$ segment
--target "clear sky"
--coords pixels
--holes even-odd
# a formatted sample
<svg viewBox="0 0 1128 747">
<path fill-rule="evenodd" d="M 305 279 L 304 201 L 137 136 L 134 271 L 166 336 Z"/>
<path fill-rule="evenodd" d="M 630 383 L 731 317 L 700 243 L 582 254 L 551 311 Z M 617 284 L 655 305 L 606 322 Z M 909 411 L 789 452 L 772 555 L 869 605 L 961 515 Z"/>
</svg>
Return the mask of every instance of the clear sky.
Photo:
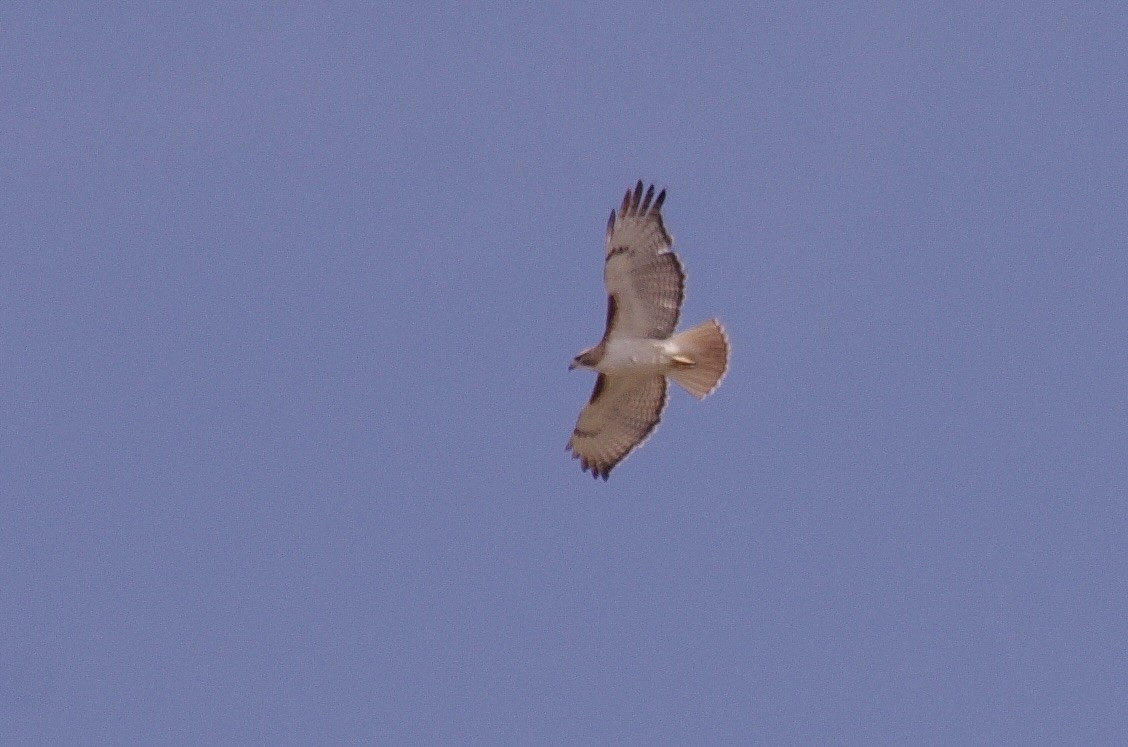
<svg viewBox="0 0 1128 747">
<path fill-rule="evenodd" d="M 1128 737 L 1128 23 L 1111 4 L 963 3 L 928 10 L 909 3 L 617 4 L 484 4 L 252 4 L 5 5 L 0 12 L 0 631 L 0 741 L 76 743 L 611 742 L 963 743 L 1106 742 Z M 719 316 L 733 343 L 731 372 L 718 392 L 700 404 L 678 389 L 655 436 L 602 482 L 584 475 L 563 449 L 594 377 L 566 366 L 603 332 L 602 241 L 608 212 L 639 177 L 670 190 L 664 213 L 689 274 L 684 325 Z"/>
</svg>

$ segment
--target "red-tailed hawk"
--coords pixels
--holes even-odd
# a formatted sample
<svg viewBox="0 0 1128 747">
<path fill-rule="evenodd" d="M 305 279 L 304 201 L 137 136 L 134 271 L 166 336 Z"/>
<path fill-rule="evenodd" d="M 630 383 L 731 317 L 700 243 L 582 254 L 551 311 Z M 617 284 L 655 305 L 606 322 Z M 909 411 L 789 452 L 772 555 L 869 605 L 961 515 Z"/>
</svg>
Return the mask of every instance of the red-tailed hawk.
<svg viewBox="0 0 1128 747">
<path fill-rule="evenodd" d="M 644 194 L 641 180 L 632 191 L 628 188 L 617 215 L 612 209 L 607 230 L 604 280 L 609 294 L 606 330 L 599 344 L 578 354 L 569 368 L 592 368 L 599 373 L 589 402 L 583 409 L 566 448 L 581 462 L 582 469 L 607 481 L 610 471 L 649 436 L 658 423 L 667 400 L 667 375 L 700 400 L 717 388 L 727 369 L 729 348 L 724 329 L 715 319 L 683 332 L 674 334 L 684 295 L 685 274 L 677 255 L 671 251 L 673 240 L 665 228 L 660 211 L 666 196 L 665 189 L 655 199 L 653 184 Z"/>
</svg>

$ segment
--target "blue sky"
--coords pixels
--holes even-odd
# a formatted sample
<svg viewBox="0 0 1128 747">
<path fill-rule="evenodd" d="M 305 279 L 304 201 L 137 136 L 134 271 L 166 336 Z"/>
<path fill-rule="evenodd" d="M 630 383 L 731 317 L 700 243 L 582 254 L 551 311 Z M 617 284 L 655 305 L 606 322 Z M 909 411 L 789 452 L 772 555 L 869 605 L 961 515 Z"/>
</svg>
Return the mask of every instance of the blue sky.
<svg viewBox="0 0 1128 747">
<path fill-rule="evenodd" d="M 1128 737 L 1128 392 L 1127 19 L 1111 5 L 712 4 L 433 5 L 391 4 L 71 8 L 34 4 L 0 10 L 0 245 L 0 361 L 0 502 L 0 741 L 11 743 L 428 742 L 1105 743 Z M 603 332 L 602 237 L 608 212 L 639 177 L 669 189 L 665 216 L 689 275 L 684 324 L 720 317 L 733 343 L 732 368 L 720 391 L 700 404 L 676 390 L 658 432 L 603 483 L 583 474 L 563 449 L 593 378 L 566 365 Z"/>
</svg>

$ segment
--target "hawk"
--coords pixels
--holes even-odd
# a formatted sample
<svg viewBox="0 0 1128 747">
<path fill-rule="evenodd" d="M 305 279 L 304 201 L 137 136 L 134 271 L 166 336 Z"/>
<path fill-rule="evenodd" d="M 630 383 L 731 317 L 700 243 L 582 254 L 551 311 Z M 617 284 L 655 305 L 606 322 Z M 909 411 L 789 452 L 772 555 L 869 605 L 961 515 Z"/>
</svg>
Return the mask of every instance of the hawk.
<svg viewBox="0 0 1128 747">
<path fill-rule="evenodd" d="M 577 355 L 568 369 L 585 368 L 599 373 L 590 400 L 581 412 L 566 448 L 594 478 L 608 479 L 611 470 L 652 433 L 660 419 L 667 400 L 667 375 L 700 400 L 716 389 L 727 371 L 729 347 L 723 327 L 714 319 L 686 331 L 674 334 L 684 296 L 685 274 L 660 212 L 666 196 L 665 189 L 655 199 L 653 184 L 644 194 L 641 180 L 633 190 L 627 190 L 617 214 L 613 209 L 607 226 L 604 277 L 608 293 L 606 329 L 601 342 Z"/>
</svg>

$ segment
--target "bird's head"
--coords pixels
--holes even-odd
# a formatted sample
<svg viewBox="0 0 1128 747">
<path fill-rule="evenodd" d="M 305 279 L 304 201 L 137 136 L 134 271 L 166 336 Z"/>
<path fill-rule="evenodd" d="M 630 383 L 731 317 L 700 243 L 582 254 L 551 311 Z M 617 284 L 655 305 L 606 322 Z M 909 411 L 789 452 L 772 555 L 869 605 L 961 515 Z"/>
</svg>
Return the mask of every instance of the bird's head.
<svg viewBox="0 0 1128 747">
<path fill-rule="evenodd" d="M 589 348 L 576 355 L 569 366 L 569 370 L 573 370 L 577 368 L 593 368 L 597 360 L 597 356 L 593 354 L 594 348 Z"/>
</svg>

